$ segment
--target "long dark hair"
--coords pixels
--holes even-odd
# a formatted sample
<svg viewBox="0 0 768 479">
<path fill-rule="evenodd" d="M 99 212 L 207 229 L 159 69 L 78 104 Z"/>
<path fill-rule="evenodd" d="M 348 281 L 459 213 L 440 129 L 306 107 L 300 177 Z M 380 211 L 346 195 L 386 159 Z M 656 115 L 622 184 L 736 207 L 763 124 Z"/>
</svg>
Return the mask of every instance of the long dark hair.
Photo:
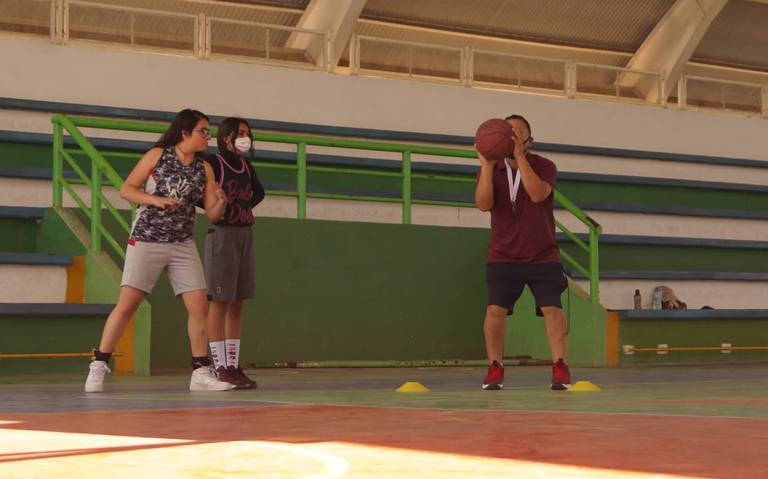
<svg viewBox="0 0 768 479">
<path fill-rule="evenodd" d="M 167 130 L 153 146 L 164 148 L 170 146 L 174 146 L 183 140 L 182 132 L 186 132 L 190 134 L 200 120 L 210 121 L 208 116 L 197 110 L 189 109 L 184 109 L 178 113 Z"/>
<path fill-rule="evenodd" d="M 235 140 L 238 136 L 239 124 L 244 123 L 248 129 L 249 138 L 253 139 L 251 127 L 245 119 L 234 117 L 230 117 L 221 121 L 218 126 L 217 143 L 219 151 L 223 154 L 228 152 L 227 145 L 227 139 L 234 149 Z"/>
</svg>

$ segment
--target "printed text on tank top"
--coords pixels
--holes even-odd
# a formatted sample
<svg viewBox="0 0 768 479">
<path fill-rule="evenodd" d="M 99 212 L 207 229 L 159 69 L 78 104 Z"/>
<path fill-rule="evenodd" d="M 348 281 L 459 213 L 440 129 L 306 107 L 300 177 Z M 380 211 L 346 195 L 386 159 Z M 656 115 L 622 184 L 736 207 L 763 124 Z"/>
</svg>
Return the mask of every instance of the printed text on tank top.
<svg viewBox="0 0 768 479">
<path fill-rule="evenodd" d="M 253 194 L 253 188 L 251 182 L 251 173 L 245 162 L 247 161 L 241 156 L 237 155 L 242 165 L 239 170 L 235 169 L 221 154 L 217 155 L 219 160 L 220 174 L 220 186 L 226 195 L 229 201 L 225 215 L 227 223 L 232 224 L 236 223 L 247 224 L 252 224 L 254 220 L 253 215 L 249 207 Z M 247 172 L 248 178 L 247 182 L 238 181 L 237 178 L 226 180 L 224 165 L 234 173 L 240 175 Z"/>
</svg>

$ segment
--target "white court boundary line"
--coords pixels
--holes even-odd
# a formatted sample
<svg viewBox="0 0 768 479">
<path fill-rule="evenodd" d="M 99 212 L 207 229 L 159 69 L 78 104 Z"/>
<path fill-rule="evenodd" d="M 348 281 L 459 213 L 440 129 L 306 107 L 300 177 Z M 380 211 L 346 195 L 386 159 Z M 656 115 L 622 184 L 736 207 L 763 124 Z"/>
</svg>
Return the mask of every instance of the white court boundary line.
<svg viewBox="0 0 768 479">
<path fill-rule="evenodd" d="M 348 462 L 344 459 L 331 454 L 318 451 L 308 448 L 288 443 L 281 443 L 262 441 L 237 441 L 242 444 L 252 445 L 254 444 L 260 447 L 293 453 L 298 453 L 324 463 L 327 469 L 323 472 L 304 477 L 303 479 L 333 479 L 342 476 L 349 470 L 350 466 Z"/>
</svg>

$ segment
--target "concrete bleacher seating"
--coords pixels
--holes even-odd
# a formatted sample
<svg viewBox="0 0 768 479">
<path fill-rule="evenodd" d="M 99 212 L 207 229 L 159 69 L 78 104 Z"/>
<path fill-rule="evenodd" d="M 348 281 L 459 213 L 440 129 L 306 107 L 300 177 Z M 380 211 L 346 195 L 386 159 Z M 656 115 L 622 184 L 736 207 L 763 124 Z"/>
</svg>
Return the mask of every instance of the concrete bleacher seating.
<svg viewBox="0 0 768 479">
<path fill-rule="evenodd" d="M 768 162 L 751 160 L 541 143 L 537 152 L 554 160 L 560 168 L 558 188 L 604 227 L 601 242 L 601 302 L 607 309 L 624 310 L 631 308 L 634 289 L 640 289 L 647 309 L 653 287 L 662 283 L 671 287 L 693 310 L 705 305 L 726 310 L 768 310 L 768 303 L 762 293 L 768 280 L 768 265 L 761 261 L 768 247 L 764 239 L 765 221 L 768 217 Z M 0 126 L 0 206 L 45 208 L 51 205 L 50 136 L 40 120 L 54 112 L 70 111 L 66 105 L 34 105 L 29 112 L 14 104 L 14 128 L 25 125 L 34 131 L 4 130 Z M 350 194 L 400 198 L 398 181 L 385 180 L 355 181 L 350 175 L 309 175 L 307 217 L 315 219 L 398 223 L 402 220 L 400 204 L 311 198 L 312 193 Z M 454 227 L 488 228 L 489 216 L 471 207 L 473 183 L 442 184 L 424 179 L 414 181 L 413 199 L 467 202 L 469 207 L 413 204 L 413 223 Z M 263 130 L 278 131 L 460 147 L 471 147 L 471 137 L 461 137 L 254 121 Z M 398 159 L 382 154 L 327 148 L 308 151 L 309 165 L 400 171 Z M 440 158 L 414 157 L 413 173 L 470 176 L 477 170 L 473 159 L 440 162 Z M 92 140 L 100 150 L 143 152 L 151 146 L 151 137 L 122 133 L 108 138 L 101 133 Z M 270 196 L 256 211 L 257 216 L 296 217 L 296 200 L 285 196 Z M 274 144 L 262 144 L 254 159 L 260 162 L 280 164 L 293 163 L 294 154 Z M 262 168 L 258 171 L 268 191 L 292 191 L 295 186 L 290 175 Z M 585 227 L 560 208 L 555 215 L 569 229 L 583 235 Z M 167 112 L 128 112 L 142 118 L 168 119 Z M 128 206 L 113 190 L 106 194 L 120 209 Z M 560 236 L 561 246 L 578 256 L 567 237 Z M 125 159 L 115 167 L 123 176 L 131 167 Z M 586 282 L 571 270 L 571 276 L 587 290 Z M 93 108 L 92 114 L 109 115 L 109 109 Z M 76 106 L 71 111 L 89 113 L 88 107 Z M 31 121 L 17 120 L 30 114 Z M 1 117 L 12 117 L 7 110 Z M 64 206 L 75 206 L 70 199 Z"/>
</svg>

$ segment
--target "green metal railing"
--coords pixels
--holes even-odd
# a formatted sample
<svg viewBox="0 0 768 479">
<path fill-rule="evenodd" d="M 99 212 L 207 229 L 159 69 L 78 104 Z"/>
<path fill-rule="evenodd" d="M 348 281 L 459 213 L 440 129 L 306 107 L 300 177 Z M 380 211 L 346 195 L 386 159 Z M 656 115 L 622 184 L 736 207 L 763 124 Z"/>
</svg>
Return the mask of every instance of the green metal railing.
<svg viewBox="0 0 768 479">
<path fill-rule="evenodd" d="M 266 191 L 269 195 L 292 196 L 297 197 L 297 218 L 306 218 L 307 197 L 318 198 L 396 203 L 402 203 L 402 224 L 410 224 L 413 204 L 464 207 L 476 207 L 472 202 L 412 199 L 412 182 L 418 179 L 449 182 L 475 183 L 475 175 L 438 175 L 413 172 L 411 159 L 414 154 L 432 156 L 463 158 L 476 158 L 475 150 L 355 140 L 328 137 L 256 132 L 252 138 L 257 141 L 292 144 L 296 146 L 296 165 L 254 162 L 258 168 L 291 170 L 296 172 L 296 191 Z M 103 187 L 121 188 L 123 181 L 109 162 L 80 132 L 79 128 L 88 128 L 161 134 L 167 129 L 168 124 L 136 121 L 55 115 L 52 119 L 53 127 L 53 206 L 62 207 L 63 191 L 67 191 L 90 221 L 91 249 L 102 251 L 102 236 L 118 255 L 124 258 L 124 250 L 102 224 L 102 215 L 104 208 L 126 232 L 130 232 L 130 225 L 104 195 Z M 344 195 L 329 193 L 310 193 L 307 189 L 307 172 L 320 172 L 378 177 L 398 178 L 401 183 L 401 198 L 367 195 Z M 588 265 L 583 265 L 561 248 L 560 253 L 565 262 L 589 280 L 591 302 L 599 304 L 599 258 L 598 243 L 601 227 L 559 191 L 555 191 L 555 201 L 588 227 L 588 239 L 586 243 L 557 220 L 555 226 L 588 255 Z M 401 172 L 383 171 L 375 169 L 307 165 L 307 146 L 341 148 L 396 153 L 401 154 Z M 90 206 L 77 195 L 73 184 L 82 184 L 90 187 Z M 78 155 L 85 155 L 91 163 L 91 176 L 87 175 L 73 157 Z M 142 154 L 110 152 L 109 157 L 138 160 Z M 74 140 L 78 148 L 64 148 L 64 131 Z M 65 163 L 76 173 L 75 179 L 69 179 L 64 173 Z M 216 136 L 216 129 L 212 128 L 211 134 Z"/>
</svg>

